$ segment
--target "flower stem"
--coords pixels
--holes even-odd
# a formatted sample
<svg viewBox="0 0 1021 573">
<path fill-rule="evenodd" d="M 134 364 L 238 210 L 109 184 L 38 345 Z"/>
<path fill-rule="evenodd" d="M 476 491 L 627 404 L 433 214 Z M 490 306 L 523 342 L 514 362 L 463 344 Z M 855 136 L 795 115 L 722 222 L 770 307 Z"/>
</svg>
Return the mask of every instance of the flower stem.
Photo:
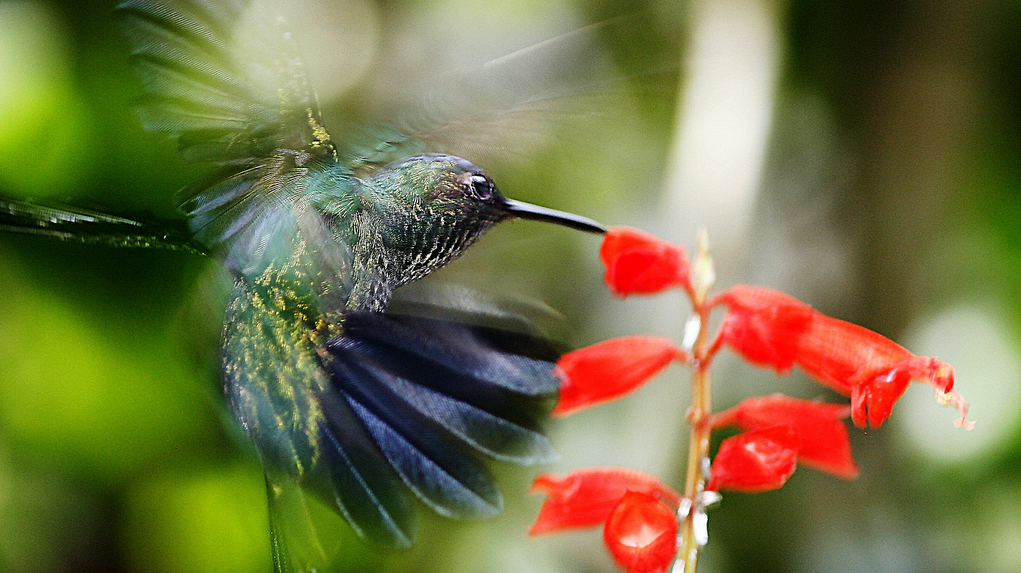
<svg viewBox="0 0 1021 573">
<path fill-rule="evenodd" d="M 712 410 L 710 364 L 719 344 L 708 335 L 710 314 L 713 307 L 708 296 L 715 282 L 714 264 L 709 252 L 709 243 L 707 234 L 703 228 L 699 233 L 691 283 L 692 287 L 687 290 L 697 322 L 698 331 L 691 349 L 692 386 L 691 405 L 688 411 L 687 419 L 691 427 L 689 438 L 688 459 L 684 496 L 678 516 L 681 521 L 678 536 L 678 552 L 673 569 L 674 573 L 696 573 L 698 552 L 706 540 L 703 498 L 704 486 L 703 466 L 707 464 L 712 426 Z"/>
<path fill-rule="evenodd" d="M 682 518 L 678 539 L 678 555 L 674 569 L 675 573 L 696 573 L 698 551 L 704 540 L 704 533 L 700 536 L 698 531 L 697 514 L 702 511 L 701 499 L 705 483 L 702 470 L 704 461 L 708 459 L 710 442 L 712 409 L 710 369 L 712 344 L 706 333 L 711 309 L 703 300 L 692 300 L 699 318 L 699 331 L 693 348 L 692 375 L 692 401 L 687 417 L 691 427 L 689 438 L 688 458 L 684 496 L 689 501 L 686 514 L 678 517 Z"/>
</svg>

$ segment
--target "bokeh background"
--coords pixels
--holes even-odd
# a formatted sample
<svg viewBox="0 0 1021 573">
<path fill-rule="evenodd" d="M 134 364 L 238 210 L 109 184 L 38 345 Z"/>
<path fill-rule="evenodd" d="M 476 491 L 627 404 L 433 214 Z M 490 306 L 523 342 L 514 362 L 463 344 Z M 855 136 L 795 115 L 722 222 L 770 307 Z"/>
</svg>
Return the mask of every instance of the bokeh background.
<svg viewBox="0 0 1021 573">
<path fill-rule="evenodd" d="M 578 122 L 549 121 L 551 132 L 510 153 L 487 153 L 485 166 L 509 196 L 641 228 L 689 245 L 702 227 L 712 240 L 720 286 L 753 282 L 788 291 L 829 314 L 876 329 L 920 354 L 937 356 L 957 366 L 958 388 L 972 403 L 973 432 L 953 429 L 953 413 L 937 407 L 927 387 L 912 387 L 881 430 L 851 431 L 861 478 L 847 483 L 802 468 L 781 491 L 757 495 L 728 494 L 711 515 L 702 571 L 1021 571 L 1021 208 L 1021 4 L 1015 0 L 691 0 L 687 2 L 584 0 L 325 0 L 290 2 L 333 135 L 377 106 L 381 86 L 414 85 L 441 70 L 484 61 L 564 32 L 626 13 L 625 23 L 597 33 L 607 68 L 633 90 L 603 110 L 586 109 Z M 271 571 L 262 472 L 220 403 L 215 363 L 223 278 L 211 262 L 174 252 L 120 250 L 0 235 L 0 573 L 93 572 L 235 573 Z M 173 192 L 204 171 L 177 158 L 173 141 L 141 131 L 130 109 L 141 88 L 127 65 L 127 48 L 106 1 L 0 0 L 0 193 L 173 217 Z M 541 301 L 563 314 L 563 337 L 574 346 L 626 334 L 651 332 L 679 338 L 688 310 L 679 295 L 617 301 L 601 287 L 596 238 L 520 221 L 500 227 L 438 277 L 506 295 Z M 394 555 L 373 552 L 338 525 L 340 571 L 493 572 L 614 571 L 595 531 L 528 540 L 524 533 L 541 500 L 526 493 L 536 469 L 497 468 L 508 500 L 505 515 L 482 523 L 452 524 L 424 515 L 418 548 Z M 550 424 L 562 460 L 546 471 L 618 464 L 652 472 L 680 487 L 685 445 L 686 372 L 675 367 L 629 398 Z M 726 407 L 746 396 L 773 392 L 836 399 L 797 373 L 781 379 L 724 356 L 715 370 L 716 406 Z"/>
</svg>

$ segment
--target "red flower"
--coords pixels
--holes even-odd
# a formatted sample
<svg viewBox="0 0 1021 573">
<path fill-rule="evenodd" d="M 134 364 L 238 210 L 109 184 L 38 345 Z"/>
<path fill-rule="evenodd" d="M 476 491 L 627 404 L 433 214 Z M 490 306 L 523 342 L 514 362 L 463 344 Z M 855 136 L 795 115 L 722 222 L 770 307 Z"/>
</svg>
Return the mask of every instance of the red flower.
<svg viewBox="0 0 1021 573">
<path fill-rule="evenodd" d="M 625 227 L 613 227 L 605 236 L 600 249 L 600 257 L 606 268 L 605 281 L 613 293 L 622 297 L 634 294 L 651 294 L 660 292 L 671 287 L 680 286 L 690 291 L 689 272 L 689 265 L 684 247 L 667 242 L 644 232 Z"/>
<path fill-rule="evenodd" d="M 669 339 L 650 336 L 631 336 L 611 339 L 565 354 L 557 363 L 556 372 L 561 381 L 558 403 L 552 413 L 556 415 L 566 415 L 593 405 L 613 399 L 630 392 L 650 379 L 674 360 L 686 360 L 686 354 L 675 346 Z"/>
<path fill-rule="evenodd" d="M 735 425 L 744 430 L 756 430 L 781 425 L 789 426 L 798 433 L 800 444 L 797 455 L 798 462 L 846 479 L 856 478 L 859 471 L 851 456 L 851 450 L 847 427 L 843 421 L 850 413 L 850 406 L 824 403 L 816 401 L 796 399 L 778 394 L 770 396 L 746 399 L 736 406 L 713 416 L 713 428 Z"/>
<path fill-rule="evenodd" d="M 780 374 L 788 373 L 796 361 L 800 339 L 810 328 L 815 311 L 808 305 L 784 293 L 767 289 L 739 285 L 722 292 L 712 300 L 713 306 L 723 303 L 729 307 L 729 312 L 720 327 L 720 338 L 750 362 L 760 366 L 771 366 Z"/>
<path fill-rule="evenodd" d="M 606 522 L 614 508 L 627 491 L 639 492 L 660 498 L 675 506 L 679 503 L 680 494 L 653 476 L 632 470 L 617 468 L 591 468 L 575 471 L 565 476 L 542 474 L 534 480 L 531 492 L 544 492 L 548 494 L 535 521 L 529 531 L 529 535 L 536 535 L 568 529 L 595 527 Z"/>
<path fill-rule="evenodd" d="M 789 426 L 776 426 L 768 428 L 750 431 L 723 440 L 712 466 L 711 476 L 705 490 L 716 491 L 724 489 L 753 493 L 771 490 L 781 487 L 796 469 L 796 461 L 800 443 L 798 432 Z"/>
<path fill-rule="evenodd" d="M 654 496 L 642 492 L 627 491 L 613 509 L 604 527 L 604 542 L 611 555 L 620 567 L 629 573 L 666 573 L 677 552 L 677 541 L 678 519 L 673 509 Z"/>
<path fill-rule="evenodd" d="M 890 416 L 893 406 L 913 379 L 923 380 L 941 392 L 943 401 L 955 405 L 962 414 L 956 425 L 971 426 L 965 422 L 967 407 L 960 395 L 953 391 L 954 373 L 951 366 L 934 358 L 916 356 L 891 340 L 865 328 L 827 316 L 785 294 L 768 289 L 737 285 L 714 298 L 712 305 L 726 304 L 729 311 L 721 326 L 720 339 L 752 363 L 773 368 L 779 373 L 787 373 L 795 363 L 818 381 L 851 398 L 851 417 L 857 427 L 878 427 Z"/>
</svg>

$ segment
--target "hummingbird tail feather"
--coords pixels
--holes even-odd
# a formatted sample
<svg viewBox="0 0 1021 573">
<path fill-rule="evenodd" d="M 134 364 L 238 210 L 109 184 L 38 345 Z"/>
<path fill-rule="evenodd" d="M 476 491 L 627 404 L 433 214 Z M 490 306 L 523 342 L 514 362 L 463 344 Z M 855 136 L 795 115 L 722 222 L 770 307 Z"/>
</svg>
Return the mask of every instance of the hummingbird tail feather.
<svg viewBox="0 0 1021 573">
<path fill-rule="evenodd" d="M 324 467 L 328 470 L 315 478 L 320 481 L 313 486 L 334 503 L 344 517 L 359 535 L 378 545 L 389 547 L 411 547 L 414 534 L 414 514 L 410 502 L 399 481 L 379 451 L 374 437 L 364 430 L 351 405 L 338 395 L 324 395 L 319 398 L 327 421 L 320 426 L 320 441 Z"/>
<path fill-rule="evenodd" d="M 529 335 L 439 319 L 386 313 L 358 312 L 345 316 L 344 333 L 326 346 L 333 359 L 327 362 L 334 389 L 357 416 L 391 466 L 415 495 L 439 514 L 454 518 L 474 518 L 494 515 L 502 510 L 502 497 L 488 471 L 474 453 L 520 464 L 540 463 L 556 457 L 552 446 L 539 429 L 539 419 L 551 408 L 557 385 L 550 362 L 514 352 Z M 328 427 L 338 430 L 351 427 L 327 413 Z"/>
<path fill-rule="evenodd" d="M 419 305 L 420 314 L 358 311 L 309 315 L 309 307 L 283 289 L 239 279 L 225 321 L 223 360 L 224 387 L 231 407 L 257 445 L 266 466 L 276 468 L 277 484 L 299 486 L 335 508 L 361 537 L 381 546 L 406 547 L 412 543 L 414 524 L 412 493 L 437 513 L 454 519 L 490 516 L 502 510 L 502 497 L 481 456 L 523 465 L 551 461 L 556 454 L 541 430 L 541 420 L 552 407 L 559 384 L 552 372 L 557 349 L 539 335 L 520 328 L 519 322 L 455 309 L 445 316 L 438 306 Z M 312 324 L 305 316 L 323 317 Z M 296 536 L 280 533 L 284 541 Z"/>
<path fill-rule="evenodd" d="M 395 381 L 384 371 L 347 360 L 335 360 L 331 370 L 336 384 L 388 461 L 409 488 L 425 503 L 442 516 L 458 518 L 493 516 L 502 509 L 502 497 L 488 472 L 479 460 L 472 456 L 465 446 L 454 441 L 441 425 L 414 408 L 411 403 L 398 393 Z"/>
<path fill-rule="evenodd" d="M 53 206 L 31 202 L 0 198 L 0 232 L 43 236 L 65 241 L 128 248 L 155 248 L 169 250 L 179 250 L 203 255 L 207 254 L 203 247 L 191 240 L 183 220 L 144 221 L 66 206 Z"/>
</svg>

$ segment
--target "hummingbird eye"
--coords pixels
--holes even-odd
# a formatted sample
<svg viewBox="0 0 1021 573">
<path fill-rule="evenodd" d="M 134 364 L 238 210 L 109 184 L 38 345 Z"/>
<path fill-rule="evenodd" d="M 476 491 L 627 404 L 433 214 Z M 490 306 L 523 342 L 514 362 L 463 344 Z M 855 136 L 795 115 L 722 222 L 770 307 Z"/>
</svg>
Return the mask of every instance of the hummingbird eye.
<svg viewBox="0 0 1021 573">
<path fill-rule="evenodd" d="M 473 175 L 471 178 L 471 185 L 477 197 L 480 199 L 486 200 L 492 197 L 494 190 L 494 186 L 491 180 L 487 177 L 483 175 Z"/>
</svg>

